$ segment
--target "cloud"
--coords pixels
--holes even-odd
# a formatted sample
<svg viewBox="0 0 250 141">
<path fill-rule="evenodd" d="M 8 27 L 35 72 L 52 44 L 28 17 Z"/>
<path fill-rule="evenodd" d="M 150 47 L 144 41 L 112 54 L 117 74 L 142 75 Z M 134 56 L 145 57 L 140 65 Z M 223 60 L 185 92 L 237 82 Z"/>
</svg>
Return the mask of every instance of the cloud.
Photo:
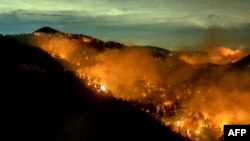
<svg viewBox="0 0 250 141">
<path fill-rule="evenodd" d="M 193 44 L 198 42 L 205 30 L 213 26 L 217 26 L 229 30 L 237 28 L 237 33 L 235 30 L 229 34 L 241 33 L 245 32 L 242 28 L 250 23 L 249 13 L 250 5 L 248 1 L 244 0 L 240 2 L 225 0 L 212 0 L 208 1 L 202 0 L 185 0 L 181 1 L 169 0 L 140 0 L 136 1 L 130 0 L 125 1 L 109 0 L 104 0 L 100 1 L 96 0 L 76 0 L 72 1 L 62 0 L 60 2 L 49 0 L 40 1 L 24 0 L 2 0 L 0 7 L 0 32 L 3 34 L 31 32 L 42 26 L 51 26 L 60 30 L 73 33 L 82 33 L 106 40 L 115 40 L 123 42 L 133 42 L 144 45 L 154 45 L 162 47 L 171 46 L 175 46 L 179 44 Z M 237 38 L 243 37 L 242 33 Z M 233 37 L 231 41 L 235 41 Z M 246 36 L 244 33 L 244 39 Z"/>
<path fill-rule="evenodd" d="M 105 0 L 101 1 L 93 0 L 81 0 L 69 1 L 63 0 L 59 2 L 57 1 L 49 1 L 47 0 L 43 1 L 21 0 L 3 0 L 1 3 L 0 10 L 3 13 L 19 10 L 22 10 L 36 13 L 40 13 L 53 14 L 54 12 L 75 11 L 74 14 L 83 16 L 105 18 L 112 22 L 117 22 L 120 18 L 123 23 L 125 18 L 127 23 L 137 24 L 147 23 L 151 24 L 164 23 L 174 23 L 188 25 L 193 25 L 205 27 L 209 27 L 211 22 L 214 26 L 214 24 L 218 24 L 221 26 L 238 26 L 246 23 L 250 23 L 248 16 L 249 11 L 250 7 L 248 2 L 244 0 L 240 2 L 225 0 L 218 1 L 216 0 L 206 1 L 188 0 L 190 1 L 156 0 L 133 1 L 129 0 L 127 1 Z M 230 19 L 234 19 L 233 22 L 229 20 Z M 213 18 L 218 17 L 215 19 Z"/>
</svg>

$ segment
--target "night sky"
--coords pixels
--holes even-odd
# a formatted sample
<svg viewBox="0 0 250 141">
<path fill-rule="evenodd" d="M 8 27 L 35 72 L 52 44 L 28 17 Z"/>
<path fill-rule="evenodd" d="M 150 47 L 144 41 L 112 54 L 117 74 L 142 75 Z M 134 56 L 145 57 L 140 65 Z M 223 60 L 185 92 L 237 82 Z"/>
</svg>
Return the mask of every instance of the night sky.
<svg viewBox="0 0 250 141">
<path fill-rule="evenodd" d="M 129 44 L 150 45 L 173 49 L 178 46 L 195 46 L 200 44 L 204 38 L 204 36 L 209 29 L 215 27 L 220 28 L 226 41 L 230 47 L 234 47 L 242 45 L 246 46 L 250 46 L 250 0 L 36 0 L 0 0 L 0 33 L 3 34 L 29 33 L 43 26 L 49 26 L 58 30 L 73 33 L 81 33 L 105 40 L 114 40 Z"/>
</svg>

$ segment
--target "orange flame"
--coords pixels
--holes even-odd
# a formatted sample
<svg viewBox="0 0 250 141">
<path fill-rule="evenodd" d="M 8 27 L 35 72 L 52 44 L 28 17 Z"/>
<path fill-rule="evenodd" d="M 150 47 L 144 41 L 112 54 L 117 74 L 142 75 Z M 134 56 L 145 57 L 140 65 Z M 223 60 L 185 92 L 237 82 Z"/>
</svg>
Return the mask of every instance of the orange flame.
<svg viewBox="0 0 250 141">
<path fill-rule="evenodd" d="M 238 49 L 234 50 L 223 46 L 209 50 L 201 54 L 181 54 L 178 59 L 171 57 L 163 59 L 154 58 L 149 49 L 141 48 L 129 48 L 118 50 L 107 50 L 101 53 L 93 48 L 86 46 L 91 40 L 83 39 L 80 41 L 63 37 L 60 35 L 49 36 L 45 34 L 35 34 L 33 38 L 37 39 L 34 44 L 40 47 L 54 56 L 63 59 L 71 64 L 70 69 L 76 72 L 79 77 L 85 80 L 88 86 L 102 93 L 108 93 L 107 88 L 119 98 L 123 98 L 127 100 L 137 100 L 144 103 L 149 103 L 157 107 L 157 112 L 154 113 L 145 108 L 140 108 L 144 111 L 151 114 L 176 131 L 195 140 L 213 140 L 219 138 L 222 134 L 222 125 L 226 123 L 250 123 L 249 105 L 248 107 L 250 97 L 249 92 L 250 82 L 250 76 L 249 71 L 241 70 L 233 70 L 220 69 L 211 71 L 205 63 L 209 63 L 224 64 L 237 61 L 245 55 L 242 50 Z M 195 67 L 186 66 L 181 60 L 193 65 L 202 64 Z M 209 134 L 212 138 L 202 135 Z"/>
</svg>

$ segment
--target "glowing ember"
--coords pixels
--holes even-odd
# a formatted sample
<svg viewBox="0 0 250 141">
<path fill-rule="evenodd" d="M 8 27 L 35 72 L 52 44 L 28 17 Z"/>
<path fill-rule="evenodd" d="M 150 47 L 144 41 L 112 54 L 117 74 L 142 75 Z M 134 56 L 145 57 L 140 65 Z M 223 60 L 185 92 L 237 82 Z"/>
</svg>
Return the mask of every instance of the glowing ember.
<svg viewBox="0 0 250 141">
<path fill-rule="evenodd" d="M 101 91 L 106 91 L 106 87 L 103 85 L 101 85 L 100 88 Z"/>
<path fill-rule="evenodd" d="M 177 126 L 180 126 L 182 124 L 180 123 L 182 122 L 178 121 L 176 122 Z"/>
<path fill-rule="evenodd" d="M 60 58 L 65 59 L 65 54 L 60 54 Z"/>
</svg>

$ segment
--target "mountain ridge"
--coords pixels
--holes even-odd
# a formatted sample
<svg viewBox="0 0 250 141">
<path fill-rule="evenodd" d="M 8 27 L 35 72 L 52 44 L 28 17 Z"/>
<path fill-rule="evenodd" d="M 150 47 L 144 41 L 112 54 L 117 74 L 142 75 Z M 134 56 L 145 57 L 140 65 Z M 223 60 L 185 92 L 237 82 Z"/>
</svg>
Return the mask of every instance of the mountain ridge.
<svg viewBox="0 0 250 141">
<path fill-rule="evenodd" d="M 57 30 L 47 26 L 43 26 L 45 27 L 42 27 L 33 32 L 34 33 L 38 32 L 49 33 L 57 33 L 61 32 Z"/>
</svg>

